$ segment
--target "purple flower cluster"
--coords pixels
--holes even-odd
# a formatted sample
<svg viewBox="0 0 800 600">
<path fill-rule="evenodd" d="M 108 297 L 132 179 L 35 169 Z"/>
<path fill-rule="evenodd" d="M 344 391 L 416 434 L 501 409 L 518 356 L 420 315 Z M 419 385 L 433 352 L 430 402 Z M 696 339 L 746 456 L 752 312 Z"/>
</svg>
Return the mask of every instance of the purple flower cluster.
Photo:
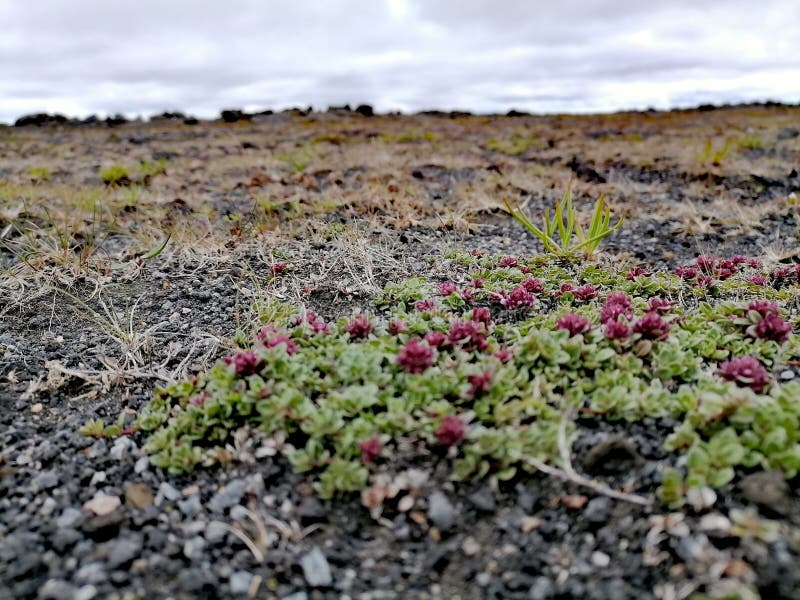
<svg viewBox="0 0 800 600">
<path fill-rule="evenodd" d="M 257 336 L 260 342 L 267 348 L 272 348 L 283 344 L 288 355 L 292 355 L 297 349 L 296 343 L 286 335 L 278 333 L 274 328 L 266 327 L 261 329 Z"/>
<path fill-rule="evenodd" d="M 581 315 L 574 313 L 569 313 L 559 318 L 556 324 L 556 329 L 569 331 L 570 336 L 573 336 L 585 333 L 591 330 L 592 326 L 591 322 Z"/>
<path fill-rule="evenodd" d="M 349 322 L 343 329 L 349 334 L 351 339 L 367 339 L 375 327 L 373 325 L 365 315 L 358 315 Z"/>
<path fill-rule="evenodd" d="M 295 318 L 292 324 L 293 327 L 299 327 L 304 325 L 308 325 L 314 334 L 325 333 L 329 333 L 329 325 L 313 311 L 307 311 L 304 316 L 299 316 Z"/>
<path fill-rule="evenodd" d="M 237 375 L 244 377 L 257 373 L 263 364 L 262 358 L 254 351 L 249 350 L 235 353 L 234 355 L 223 358 L 225 364 L 234 366 L 235 371 Z"/>
<path fill-rule="evenodd" d="M 438 443 L 443 446 L 449 447 L 457 444 L 462 441 L 466 432 L 466 428 L 464 423 L 460 418 L 453 416 L 445 416 L 440 425 L 435 432 Z"/>
<path fill-rule="evenodd" d="M 617 321 L 619 317 L 623 317 L 629 321 L 633 319 L 633 301 L 623 292 L 612 292 L 607 297 L 601 309 L 600 318 L 601 323 L 606 324 L 611 321 Z"/>
<path fill-rule="evenodd" d="M 769 374 L 760 362 L 755 358 L 751 356 L 744 356 L 735 358 L 720 365 L 719 369 L 719 373 L 722 378 L 726 380 L 735 382 L 739 385 L 749 387 L 757 392 L 761 392 L 769 383 Z"/>
<path fill-rule="evenodd" d="M 477 350 L 482 351 L 488 347 L 488 343 L 484 332 L 484 328 L 474 321 L 468 320 L 452 322 L 447 337 L 447 341 L 455 346 L 459 346 L 467 351 Z"/>
<path fill-rule="evenodd" d="M 527 310 L 531 308 L 535 301 L 535 296 L 522 285 L 521 285 L 514 288 L 510 293 L 506 294 L 502 292 L 497 296 L 500 304 L 510 310 Z"/>
<path fill-rule="evenodd" d="M 633 331 L 645 339 L 656 340 L 663 340 L 668 336 L 670 329 L 670 324 L 655 312 L 648 312 L 634 322 Z"/>
<path fill-rule="evenodd" d="M 479 397 L 488 391 L 490 387 L 492 379 L 492 373 L 490 370 L 486 370 L 481 373 L 468 376 L 468 381 L 470 385 L 469 395 L 473 398 Z"/>
<path fill-rule="evenodd" d="M 429 345 L 424 343 L 417 339 L 410 339 L 400 351 L 395 359 L 398 364 L 403 367 L 404 371 L 408 373 L 422 373 L 433 364 L 436 354 L 434 349 Z"/>
</svg>

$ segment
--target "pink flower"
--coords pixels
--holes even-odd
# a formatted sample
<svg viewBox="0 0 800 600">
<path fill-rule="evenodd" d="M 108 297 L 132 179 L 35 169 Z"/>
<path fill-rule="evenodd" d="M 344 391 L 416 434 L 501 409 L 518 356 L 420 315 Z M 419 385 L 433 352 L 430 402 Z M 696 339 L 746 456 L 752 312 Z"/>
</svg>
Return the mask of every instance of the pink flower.
<svg viewBox="0 0 800 600">
<path fill-rule="evenodd" d="M 696 268 L 689 266 L 679 266 L 675 268 L 675 274 L 679 277 L 685 280 L 690 280 L 695 278 L 699 274 Z"/>
<path fill-rule="evenodd" d="M 654 312 L 660 314 L 665 314 L 670 312 L 674 303 L 666 299 L 657 297 L 654 297 L 649 300 L 647 307 L 647 312 Z"/>
<path fill-rule="evenodd" d="M 510 310 L 525 309 L 531 308 L 535 300 L 534 296 L 522 286 L 518 286 L 511 291 L 508 295 L 501 296 L 499 300 L 500 304 Z"/>
<path fill-rule="evenodd" d="M 477 249 L 471 249 L 469 252 L 470 255 L 479 257 L 485 255 L 485 252 L 481 250 Z"/>
<path fill-rule="evenodd" d="M 759 314 L 763 318 L 769 315 L 779 316 L 779 309 L 777 303 L 764 300 L 755 300 L 748 303 L 747 311 L 753 311 Z"/>
<path fill-rule="evenodd" d="M 237 375 L 242 376 L 248 376 L 256 373 L 263 364 L 261 357 L 253 351 L 240 351 L 232 356 L 223 358 L 223 362 L 228 365 L 233 365 Z"/>
<path fill-rule="evenodd" d="M 633 328 L 636 333 L 640 334 L 642 338 L 648 339 L 659 340 L 665 339 L 669 335 L 670 324 L 664 320 L 656 312 L 648 312 L 637 320 L 634 324 Z"/>
<path fill-rule="evenodd" d="M 464 422 L 460 418 L 453 416 L 445 416 L 440 425 L 435 432 L 438 444 L 448 447 L 458 444 L 465 437 L 466 429 Z"/>
<path fill-rule="evenodd" d="M 699 275 L 696 280 L 695 286 L 699 288 L 709 288 L 713 286 L 714 282 L 713 277 L 706 275 Z"/>
<path fill-rule="evenodd" d="M 308 324 L 314 334 L 324 333 L 328 333 L 329 327 L 314 311 L 307 311 L 304 316 L 299 316 L 294 319 L 293 326 L 298 327 L 304 324 Z"/>
<path fill-rule="evenodd" d="M 623 292 L 614 292 L 608 295 L 601 310 L 600 317 L 600 321 L 604 324 L 610 321 L 616 321 L 621 315 L 631 321 L 633 317 L 632 309 L 633 305 L 632 300 Z"/>
<path fill-rule="evenodd" d="M 262 337 L 260 331 L 259 335 L 259 339 L 266 348 L 272 348 L 282 344 L 284 345 L 287 354 L 292 355 L 297 349 L 297 345 L 292 339 L 285 335 L 280 334 L 271 336 L 266 336 Z"/>
<path fill-rule="evenodd" d="M 443 282 L 438 286 L 437 290 L 439 295 L 444 297 L 452 295 L 456 293 L 458 289 L 454 283 L 450 282 Z"/>
<path fill-rule="evenodd" d="M 541 294 L 545 291 L 544 286 L 538 278 L 531 278 L 522 281 L 520 285 L 527 291 L 531 293 Z"/>
<path fill-rule="evenodd" d="M 508 256 L 501 259 L 498 263 L 498 267 L 504 268 L 507 267 L 516 267 L 518 264 L 518 260 L 514 257 Z"/>
<path fill-rule="evenodd" d="M 403 367 L 405 373 L 422 373 L 433 364 L 435 356 L 435 352 L 431 346 L 423 343 L 416 339 L 410 339 L 400 351 L 395 359 L 396 363 Z"/>
<path fill-rule="evenodd" d="M 285 272 L 288 268 L 287 264 L 283 263 L 275 263 L 270 266 L 270 272 L 275 275 Z"/>
<path fill-rule="evenodd" d="M 474 322 L 482 323 L 488 328 L 491 324 L 492 321 L 490 309 L 483 307 L 479 307 L 472 310 L 471 317 Z"/>
<path fill-rule="evenodd" d="M 420 312 L 425 312 L 433 310 L 436 306 L 436 302 L 432 299 L 428 299 L 424 300 L 416 301 L 415 308 Z"/>
<path fill-rule="evenodd" d="M 576 288 L 573 293 L 576 299 L 583 301 L 587 301 L 598 297 L 599 295 L 594 285 L 589 284 Z"/>
<path fill-rule="evenodd" d="M 397 335 L 403 332 L 407 329 L 407 324 L 404 320 L 395 319 L 390 322 L 388 326 L 388 332 L 392 335 Z"/>
<path fill-rule="evenodd" d="M 748 259 L 747 260 L 747 265 L 752 268 L 759 268 L 762 266 L 762 262 L 758 259 L 754 258 L 750 258 Z"/>
<path fill-rule="evenodd" d="M 373 435 L 373 436 L 359 443 L 359 449 L 361 453 L 362 462 L 367 463 L 374 462 L 380 455 L 383 449 L 383 445 L 377 435 Z"/>
<path fill-rule="evenodd" d="M 708 255 L 700 255 L 695 259 L 695 263 L 698 268 L 707 273 L 713 273 L 717 264 L 717 260 L 715 257 Z"/>
<path fill-rule="evenodd" d="M 731 256 L 729 260 L 735 265 L 744 264 L 748 261 L 747 257 L 740 255 L 733 255 L 735 256 Z"/>
<path fill-rule="evenodd" d="M 569 313 L 559 318 L 556 324 L 556 329 L 569 331 L 570 336 L 574 336 L 580 334 L 588 332 L 592 327 L 591 322 L 584 317 L 575 313 Z"/>
<path fill-rule="evenodd" d="M 628 338 L 631 332 L 631 329 L 625 322 L 613 320 L 606 323 L 603 329 L 604 334 L 607 339 L 614 340 L 622 340 Z"/>
<path fill-rule="evenodd" d="M 483 332 L 475 322 L 471 321 L 457 321 L 452 323 L 448 335 L 448 341 L 454 345 L 459 345 L 466 351 L 476 350 L 483 351 L 488 347 L 488 343 Z"/>
<path fill-rule="evenodd" d="M 747 282 L 760 286 L 764 286 L 768 285 L 768 280 L 764 275 L 757 274 L 747 278 Z"/>
<path fill-rule="evenodd" d="M 437 331 L 431 331 L 425 334 L 424 338 L 428 345 L 434 348 L 441 346 L 447 341 L 447 337 L 444 333 Z"/>
<path fill-rule="evenodd" d="M 365 315 L 358 315 L 349 322 L 343 329 L 349 334 L 351 339 L 365 339 L 369 336 L 373 329 L 373 325 Z"/>
<path fill-rule="evenodd" d="M 571 293 L 575 290 L 575 286 L 571 283 L 563 283 L 559 285 L 559 290 L 554 294 L 559 297 L 567 293 Z"/>
<path fill-rule="evenodd" d="M 754 325 L 748 328 L 748 332 L 751 336 L 766 340 L 771 340 L 779 343 L 783 343 L 787 341 L 790 333 L 792 332 L 792 326 L 776 314 L 768 314 Z"/>
<path fill-rule="evenodd" d="M 524 274 L 530 274 L 532 271 L 529 267 L 523 266 L 518 266 L 519 270 Z"/>
<path fill-rule="evenodd" d="M 642 267 L 633 267 L 626 275 L 626 280 L 633 280 L 637 277 L 642 276 L 646 277 L 649 276 L 649 272 Z"/>
<path fill-rule="evenodd" d="M 484 286 L 485 280 L 481 278 L 475 278 L 470 282 L 469 286 L 476 289 L 482 288 Z"/>
<path fill-rule="evenodd" d="M 490 370 L 486 370 L 480 374 L 468 375 L 468 381 L 470 385 L 469 395 L 474 398 L 475 398 L 483 394 L 489 390 L 492 378 L 492 373 Z"/>
<path fill-rule="evenodd" d="M 719 369 L 719 373 L 722 378 L 726 380 L 735 382 L 741 386 L 748 386 L 758 393 L 769 383 L 769 374 L 760 362 L 756 358 L 749 356 L 735 358 L 720 365 Z"/>
<path fill-rule="evenodd" d="M 493 355 L 496 358 L 502 363 L 505 364 L 509 362 L 513 356 L 513 353 L 511 349 L 506 347 L 502 347 L 496 351 Z"/>
</svg>

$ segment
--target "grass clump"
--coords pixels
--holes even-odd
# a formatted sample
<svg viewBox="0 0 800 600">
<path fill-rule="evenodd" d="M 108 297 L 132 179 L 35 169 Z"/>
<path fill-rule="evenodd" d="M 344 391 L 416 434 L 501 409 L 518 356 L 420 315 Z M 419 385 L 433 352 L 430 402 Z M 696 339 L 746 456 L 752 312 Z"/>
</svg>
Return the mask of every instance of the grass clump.
<svg viewBox="0 0 800 600">
<path fill-rule="evenodd" d="M 453 280 L 435 283 L 419 277 L 389 285 L 376 302 L 381 312 L 328 322 L 306 309 L 286 319 L 288 308 L 270 307 L 270 324 L 259 330 L 255 344 L 220 361 L 207 373 L 160 390 L 138 417 L 137 427 L 151 433 L 146 445 L 154 465 L 177 473 L 238 458 L 235 441 L 245 432 L 254 444 L 285 454 L 296 471 L 308 474 L 322 498 L 363 490 L 365 504 L 374 497 L 370 478 L 416 459 L 418 451 L 446 460 L 456 481 L 493 476 L 506 481 L 522 472 L 575 473 L 564 450 L 582 418 L 634 422 L 647 417 L 677 419 L 681 423 L 666 441 L 667 449 L 686 454 L 685 466 L 665 471 L 660 497 L 666 504 L 679 505 L 689 489 L 726 485 L 742 470 L 777 469 L 790 479 L 800 471 L 800 384 L 780 381 L 772 375 L 800 358 L 800 346 L 775 301 L 792 299 L 789 290 L 741 284 L 758 274 L 780 284 L 753 261 L 705 257 L 672 273 L 649 274 L 646 270 L 569 266 L 547 259 L 490 258 L 465 255 L 450 263 Z"/>
<path fill-rule="evenodd" d="M 117 164 L 113 164 L 100 170 L 100 178 L 106 186 L 115 187 L 127 186 L 132 184 L 129 171 L 124 166 Z"/>
<path fill-rule="evenodd" d="M 28 175 L 32 183 L 43 183 L 47 182 L 51 180 L 53 174 L 50 168 L 40 166 L 38 167 L 35 166 L 28 169 Z"/>
<path fill-rule="evenodd" d="M 549 209 L 546 209 L 543 218 L 543 225 L 541 229 L 532 222 L 520 207 L 514 207 L 505 199 L 505 207 L 512 216 L 543 243 L 546 251 L 555 256 L 571 259 L 579 254 L 589 257 L 595 253 L 601 241 L 616 231 L 623 222 L 622 217 L 613 227 L 611 223 L 610 209 L 602 196 L 596 201 L 588 230 L 584 231 L 573 204 L 571 187 L 568 187 L 561 200 L 556 202 L 554 213 L 551 219 Z"/>
</svg>

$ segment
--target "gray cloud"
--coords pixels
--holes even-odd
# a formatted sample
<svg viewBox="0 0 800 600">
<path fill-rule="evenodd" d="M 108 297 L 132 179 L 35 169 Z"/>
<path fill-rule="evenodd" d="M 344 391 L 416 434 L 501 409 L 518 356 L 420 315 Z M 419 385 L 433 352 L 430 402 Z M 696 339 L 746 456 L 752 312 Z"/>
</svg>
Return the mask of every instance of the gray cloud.
<svg viewBox="0 0 800 600">
<path fill-rule="evenodd" d="M 788 25 L 800 22 L 800 4 L 791 0 L 676 0 L 658 3 L 624 0 L 572 0 L 553 2 L 470 0 L 327 0 L 323 2 L 228 0 L 224 3 L 182 0 L 74 1 L 0 2 L 0 21 L 5 25 L 0 41 L 0 120 L 11 120 L 19 114 L 43 110 L 77 114 L 123 112 L 132 115 L 177 108 L 209 117 L 228 105 L 258 108 L 369 102 L 379 109 L 461 108 L 479 111 L 503 111 L 513 108 L 543 111 L 583 111 L 757 99 L 800 100 L 800 39 Z"/>
</svg>

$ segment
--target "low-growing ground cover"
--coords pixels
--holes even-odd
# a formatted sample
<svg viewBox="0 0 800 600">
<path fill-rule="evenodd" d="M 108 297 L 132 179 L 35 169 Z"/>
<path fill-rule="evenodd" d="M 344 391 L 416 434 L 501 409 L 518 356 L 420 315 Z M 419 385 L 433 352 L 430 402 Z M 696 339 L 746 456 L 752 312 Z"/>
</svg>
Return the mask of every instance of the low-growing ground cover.
<svg viewBox="0 0 800 600">
<path fill-rule="evenodd" d="M 0 410 L 0 597 L 41 598 L 143 597 L 560 598 L 795 598 L 799 587 L 798 481 L 797 201 L 800 146 L 794 107 L 738 107 L 722 110 L 570 117 L 435 115 L 365 117 L 359 114 L 286 112 L 229 123 L 158 122 L 45 128 L 0 128 Z M 503 210 L 503 201 L 549 231 L 550 251 Z M 574 207 L 544 225 L 541 214 L 558 200 L 571 177 Z M 622 226 L 588 244 L 594 203 L 599 230 Z M 570 229 L 570 213 L 585 229 Z"/>
<path fill-rule="evenodd" d="M 793 300 L 793 294 L 760 283 L 761 279 L 783 282 L 783 272 L 765 273 L 759 261 L 738 256 L 726 259 L 703 256 L 672 274 L 594 264 L 563 265 L 554 260 L 474 257 L 465 253 L 451 258 L 457 279 L 434 284 L 419 277 L 390 284 L 374 302 L 383 311 L 328 323 L 309 310 L 280 323 L 269 322 L 259 331 L 254 345 L 222 359 L 210 372 L 157 391 L 155 400 L 138 415 L 137 427 L 151 433 L 146 445 L 154 465 L 177 473 L 230 459 L 225 447 L 244 426 L 287 455 L 295 470 L 310 473 L 320 496 L 327 499 L 339 492 L 363 491 L 366 504 L 378 503 L 381 491 L 370 486 L 370 475 L 384 474 L 401 447 L 448 455 L 454 480 L 494 476 L 503 481 L 539 469 L 544 462 L 564 467 L 564 436 L 569 437 L 575 419 L 641 420 L 646 417 L 679 419 L 681 423 L 665 442 L 668 449 L 686 452 L 685 475 L 669 469 L 659 497 L 673 508 L 683 504 L 686 491 L 727 485 L 739 471 L 775 469 L 791 480 L 800 470 L 800 388 L 795 381 L 780 382 L 779 373 L 800 359 L 800 345 L 774 299 Z"/>
</svg>

